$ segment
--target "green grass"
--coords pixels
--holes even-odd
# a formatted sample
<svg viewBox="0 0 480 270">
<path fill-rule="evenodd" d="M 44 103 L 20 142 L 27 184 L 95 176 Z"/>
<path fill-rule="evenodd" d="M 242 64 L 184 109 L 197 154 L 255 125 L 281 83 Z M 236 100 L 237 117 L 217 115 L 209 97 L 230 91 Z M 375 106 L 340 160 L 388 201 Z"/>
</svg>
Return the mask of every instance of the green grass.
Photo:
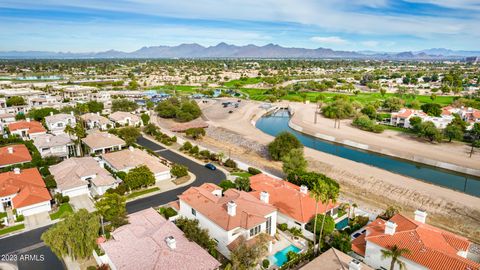
<svg viewBox="0 0 480 270">
<path fill-rule="evenodd" d="M 249 78 L 242 80 L 238 79 L 236 80 L 232 80 L 224 83 L 224 86 L 227 87 L 235 87 L 236 85 L 241 86 L 247 85 L 250 84 L 256 84 L 264 81 L 263 80 L 263 79 L 259 77 L 249 77 Z"/>
<path fill-rule="evenodd" d="M 232 174 L 232 175 L 240 177 L 249 177 L 253 175 L 247 172 L 235 172 L 230 174 Z"/>
<path fill-rule="evenodd" d="M 127 199 L 131 199 L 139 196 L 153 192 L 158 191 L 161 189 L 157 187 L 154 187 L 149 189 L 138 191 L 133 192 L 127 195 Z"/>
<path fill-rule="evenodd" d="M 161 90 L 165 92 L 166 93 L 173 93 L 174 90 L 178 92 L 191 93 L 195 93 L 199 91 L 199 87 L 195 86 L 185 85 L 178 85 L 172 86 L 168 85 L 164 85 L 162 86 L 157 86 L 149 88 L 148 90 Z"/>
<path fill-rule="evenodd" d="M 2 235 L 10 233 L 16 231 L 21 230 L 25 228 L 25 225 L 23 224 L 19 224 L 14 226 L 3 228 L 4 229 L 0 229 L 0 235 Z"/>
<path fill-rule="evenodd" d="M 0 212 L 0 219 L 4 219 L 2 218 L 7 217 L 7 213 L 5 212 Z"/>
<path fill-rule="evenodd" d="M 73 213 L 73 210 L 70 204 L 68 203 L 63 203 L 65 204 L 61 204 L 57 212 L 50 214 L 51 221 L 57 219 L 62 218 L 69 213 Z"/>
<path fill-rule="evenodd" d="M 413 130 L 406 128 L 398 127 L 389 125 L 382 125 L 385 129 L 390 130 L 406 133 L 412 134 L 416 134 L 415 133 Z"/>
</svg>

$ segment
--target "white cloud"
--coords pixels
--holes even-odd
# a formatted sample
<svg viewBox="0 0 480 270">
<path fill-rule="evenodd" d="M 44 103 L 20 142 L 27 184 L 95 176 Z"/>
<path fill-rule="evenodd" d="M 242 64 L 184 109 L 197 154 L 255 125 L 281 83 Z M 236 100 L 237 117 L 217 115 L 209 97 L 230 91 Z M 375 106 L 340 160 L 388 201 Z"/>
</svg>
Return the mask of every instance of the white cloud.
<svg viewBox="0 0 480 270">
<path fill-rule="evenodd" d="M 311 38 L 312 41 L 324 44 L 339 45 L 344 45 L 350 42 L 337 36 L 329 36 L 327 37 L 315 36 Z"/>
<path fill-rule="evenodd" d="M 364 41 L 360 42 L 360 44 L 366 47 L 371 47 L 371 48 L 379 46 L 380 42 L 372 40 L 368 40 L 370 41 Z"/>
</svg>

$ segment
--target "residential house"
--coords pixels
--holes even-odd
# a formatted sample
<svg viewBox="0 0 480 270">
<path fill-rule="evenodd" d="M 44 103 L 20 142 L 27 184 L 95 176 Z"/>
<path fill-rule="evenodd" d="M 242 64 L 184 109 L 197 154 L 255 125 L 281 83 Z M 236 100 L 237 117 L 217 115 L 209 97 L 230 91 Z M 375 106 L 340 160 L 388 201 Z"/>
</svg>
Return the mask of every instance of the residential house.
<svg viewBox="0 0 480 270">
<path fill-rule="evenodd" d="M 106 130 L 112 127 L 113 127 L 113 122 L 112 122 L 108 119 L 107 118 L 100 115 L 100 113 L 89 113 L 79 116 L 84 123 L 85 124 L 85 128 L 90 129 L 95 129 Z"/>
<path fill-rule="evenodd" d="M 138 127 L 143 125 L 142 121 L 140 117 L 129 112 L 118 111 L 113 113 L 109 116 L 110 120 L 114 122 L 117 126 L 133 126 Z"/>
<path fill-rule="evenodd" d="M 308 237 L 313 237 L 312 233 L 306 230 L 305 226 L 315 215 L 316 209 L 318 209 L 318 214 L 326 214 L 332 216 L 335 222 L 337 229 L 342 229 L 348 226 L 348 216 L 346 212 L 339 215 L 339 204 L 330 202 L 326 205 L 319 201 L 317 208 L 316 202 L 310 195 L 307 186 L 298 186 L 286 181 L 272 177 L 262 173 L 250 177 L 250 186 L 252 190 L 250 193 L 261 200 L 274 206 L 278 209 L 277 223 L 285 223 L 290 227 L 295 227 L 301 229 L 303 234 Z"/>
<path fill-rule="evenodd" d="M 423 211 L 417 210 L 413 220 L 400 214 L 397 214 L 387 221 L 381 219 L 377 219 L 366 226 L 366 232 L 352 241 L 352 250 L 359 255 L 364 256 L 364 262 L 374 268 L 389 269 L 391 262 L 391 258 L 382 258 L 382 250 L 389 250 L 394 246 L 404 249 L 410 250 L 397 259 L 404 263 L 407 270 L 425 270 L 429 269 L 434 270 L 454 269 L 463 270 L 476 270 L 480 269 L 480 264 L 474 261 L 469 259 L 471 255 L 469 251 L 472 244 L 468 239 L 440 229 L 425 223 L 426 219 L 427 213 Z M 394 269 L 398 269 L 397 265 Z"/>
<path fill-rule="evenodd" d="M 44 157 L 50 156 L 54 156 L 62 158 L 67 158 L 72 156 L 76 156 L 76 152 L 77 153 L 75 144 L 68 135 L 64 134 L 55 135 L 51 134 L 45 134 L 34 137 L 33 143 L 38 150 L 41 156 Z"/>
<path fill-rule="evenodd" d="M 319 256 L 315 258 L 304 266 L 299 269 L 302 270 L 320 270 L 318 269 L 327 270 L 374 270 L 370 267 L 356 259 L 334 248 L 330 248 L 330 249 L 324 252 Z"/>
<path fill-rule="evenodd" d="M 82 142 L 86 147 L 86 154 L 103 154 L 115 151 L 120 150 L 126 145 L 124 140 L 110 133 L 96 131 L 89 134 L 84 138 L 83 137 Z"/>
<path fill-rule="evenodd" d="M 92 92 L 93 91 L 98 90 L 94 87 L 74 85 L 73 86 L 63 87 L 65 86 L 54 87 L 55 89 L 62 88 L 63 99 L 65 99 L 73 101 L 83 101 L 87 102 L 90 100 L 90 96 Z"/>
<path fill-rule="evenodd" d="M 56 135 L 65 133 L 64 131 L 67 126 L 74 127 L 75 127 L 76 123 L 76 119 L 72 111 L 70 114 L 66 114 L 62 113 L 58 114 L 53 114 L 53 112 L 51 112 L 50 116 L 45 117 L 45 123 L 48 129 L 52 134 L 56 134 Z"/>
<path fill-rule="evenodd" d="M 156 181 L 162 181 L 171 179 L 170 168 L 161 162 L 159 158 L 151 155 L 145 151 L 130 146 L 129 149 L 124 150 L 115 152 L 105 153 L 102 157 L 108 167 L 109 166 L 114 172 L 121 171 L 127 173 L 132 169 L 139 166 L 145 165 L 151 170 L 155 177 Z"/>
<path fill-rule="evenodd" d="M 49 168 L 50 172 L 54 177 L 57 183 L 56 193 L 60 193 L 64 196 L 68 196 L 73 197 L 87 194 L 91 194 L 93 196 L 98 195 L 102 195 L 110 188 L 115 188 L 118 184 L 112 175 L 103 167 L 103 163 L 98 161 L 92 157 L 73 157 L 65 160 Z"/>
<path fill-rule="evenodd" d="M 14 144 L 16 145 L 11 145 L 5 146 L 0 148 L 0 168 L 8 167 L 9 166 L 21 164 L 29 162 L 33 159 L 32 158 L 27 147 L 25 145 L 21 144 Z"/>
<path fill-rule="evenodd" d="M 468 130 L 472 128 L 475 123 L 480 123 L 480 110 L 468 107 L 469 108 L 462 107 L 458 108 L 451 106 L 447 106 L 442 108 L 442 116 L 449 116 L 455 114 L 456 114 L 464 121 L 468 123 L 467 128 Z"/>
<path fill-rule="evenodd" d="M 254 242 L 255 237 L 261 233 L 266 233 L 267 235 L 274 236 L 276 232 L 277 209 L 271 205 L 260 200 L 256 197 L 246 192 L 233 189 L 229 189 L 222 193 L 222 188 L 210 183 L 205 183 L 198 187 L 191 187 L 179 196 L 179 215 L 192 219 L 197 219 L 201 228 L 208 229 L 210 235 L 217 243 L 218 250 L 225 256 L 230 257 L 230 251 L 235 249 L 243 238 L 248 242 Z M 271 250 L 271 241 L 269 248 Z"/>
<path fill-rule="evenodd" d="M 37 168 L 23 169 L 16 168 L 12 171 L 3 173 L 0 173 L 0 212 L 5 212 L 8 207 L 16 209 L 18 215 L 28 216 L 39 213 L 51 211 L 51 197 Z"/>
<path fill-rule="evenodd" d="M 128 215 L 129 224 L 120 227 L 111 233 L 111 239 L 99 244 L 105 254 L 101 256 L 94 255 L 99 265 L 106 264 L 112 269 L 121 270 L 139 269 L 160 270 L 166 269 L 173 270 L 195 269 L 196 270 L 208 270 L 219 269 L 220 263 L 207 252 L 193 241 L 191 241 L 185 237 L 182 231 L 152 208 L 150 208 Z"/>
<path fill-rule="evenodd" d="M 10 133 L 13 135 L 17 135 L 23 139 L 26 140 L 30 140 L 37 136 L 41 135 L 46 134 L 47 131 L 40 122 L 35 121 L 31 121 L 28 117 L 26 120 L 19 121 L 12 123 L 8 124 L 8 128 Z"/>
<path fill-rule="evenodd" d="M 6 113 L 6 112 L 4 113 L 0 113 L 0 128 L 3 130 L 4 127 L 9 126 L 7 125 L 16 121 L 15 119 L 15 115 L 11 113 Z"/>
<path fill-rule="evenodd" d="M 428 116 L 421 110 L 415 110 L 406 108 L 402 108 L 399 112 L 395 112 L 391 114 L 390 125 L 395 126 L 407 128 L 411 128 L 410 121 L 409 123 L 410 118 L 416 116 L 422 118 Z"/>
</svg>

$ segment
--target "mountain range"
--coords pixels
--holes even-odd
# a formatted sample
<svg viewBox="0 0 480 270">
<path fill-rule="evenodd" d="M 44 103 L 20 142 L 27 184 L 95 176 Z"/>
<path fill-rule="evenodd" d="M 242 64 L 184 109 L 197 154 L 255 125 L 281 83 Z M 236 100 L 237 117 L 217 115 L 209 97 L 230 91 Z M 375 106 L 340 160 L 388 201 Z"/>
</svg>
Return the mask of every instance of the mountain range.
<svg viewBox="0 0 480 270">
<path fill-rule="evenodd" d="M 213 46 L 206 47 L 195 43 L 187 44 L 181 44 L 177 46 L 156 46 L 144 47 L 132 52 L 126 52 L 114 50 L 99 52 L 80 53 L 64 52 L 36 51 L 6 51 L 0 52 L 0 58 L 7 59 L 27 59 L 31 58 L 36 59 L 87 59 L 118 58 L 253 58 L 276 59 L 294 58 L 313 59 L 375 59 L 408 60 L 433 60 L 462 59 L 473 56 L 480 56 L 480 51 L 458 51 L 441 48 L 434 48 L 420 51 L 394 52 L 358 51 L 341 51 L 324 48 L 313 49 L 284 47 L 274 44 L 270 44 L 263 46 L 251 45 L 239 46 L 227 44 L 223 42 Z"/>
</svg>

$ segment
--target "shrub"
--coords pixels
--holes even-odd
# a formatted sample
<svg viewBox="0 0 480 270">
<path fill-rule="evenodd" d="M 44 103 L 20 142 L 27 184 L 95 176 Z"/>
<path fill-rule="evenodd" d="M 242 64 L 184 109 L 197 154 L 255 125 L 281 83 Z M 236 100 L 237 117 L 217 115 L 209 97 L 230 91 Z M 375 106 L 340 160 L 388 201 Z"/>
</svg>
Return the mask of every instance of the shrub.
<svg viewBox="0 0 480 270">
<path fill-rule="evenodd" d="M 253 174 L 251 175 L 256 175 L 261 173 L 262 172 L 258 169 L 253 167 L 249 167 L 248 169 L 248 173 Z"/>
<path fill-rule="evenodd" d="M 173 142 L 177 142 L 177 138 L 178 137 L 174 136 L 170 138 L 170 141 Z"/>
<path fill-rule="evenodd" d="M 186 141 L 180 149 L 183 150 L 187 151 L 191 150 L 193 146 L 192 145 L 189 141 Z"/>
<path fill-rule="evenodd" d="M 197 146 L 195 146 L 191 148 L 189 152 L 191 153 L 189 154 L 195 155 L 199 153 L 199 147 Z"/>
<path fill-rule="evenodd" d="M 173 208 L 169 207 L 162 207 L 159 209 L 159 213 L 167 219 L 169 219 L 169 218 L 177 215 L 177 213 Z"/>
<path fill-rule="evenodd" d="M 62 199 L 61 203 L 68 203 L 70 200 L 69 196 L 63 196 Z"/>
<path fill-rule="evenodd" d="M 219 187 L 221 187 L 223 191 L 225 191 L 231 188 L 235 188 L 236 187 L 235 183 L 231 182 L 233 181 L 227 180 L 223 180 L 219 183 Z"/>
<path fill-rule="evenodd" d="M 278 224 L 277 228 L 278 226 L 278 230 L 279 229 L 282 231 L 286 231 L 288 229 L 288 225 L 285 223 L 280 223 L 282 224 Z"/>
<path fill-rule="evenodd" d="M 25 219 L 24 215 L 19 215 L 16 217 L 16 221 L 19 222 L 23 222 Z"/>
<path fill-rule="evenodd" d="M 125 194 L 127 190 L 126 191 L 126 186 L 125 184 L 121 184 L 119 185 L 115 188 L 111 188 L 106 191 L 107 194 L 110 194 L 115 193 L 120 195 L 124 195 Z"/>
<path fill-rule="evenodd" d="M 195 140 L 201 138 L 203 135 L 204 137 L 206 133 L 204 128 L 190 128 L 186 130 L 186 136 L 193 138 Z"/>
<path fill-rule="evenodd" d="M 292 149 L 299 148 L 303 148 L 303 146 L 301 142 L 292 134 L 288 132 L 283 132 L 279 134 L 278 134 L 274 140 L 274 141 L 268 144 L 268 151 L 270 155 L 273 160 L 280 160 L 284 157 L 283 156 L 290 152 Z"/>
<path fill-rule="evenodd" d="M 127 173 L 122 171 L 119 171 L 115 173 L 116 176 L 122 180 L 126 180 L 125 179 L 127 175 Z"/>
<path fill-rule="evenodd" d="M 371 120 L 368 116 L 364 115 L 361 115 L 353 120 L 352 124 L 357 127 L 363 130 L 378 133 L 380 133 L 384 131 L 384 127 L 380 125 L 376 124 L 375 120 Z"/>
<path fill-rule="evenodd" d="M 210 156 L 210 152 L 207 150 L 203 150 L 199 152 L 200 155 L 205 158 L 209 158 Z"/>
<path fill-rule="evenodd" d="M 172 175 L 176 177 L 180 177 L 187 176 L 188 174 L 188 169 L 187 167 L 183 165 L 176 164 L 174 165 L 173 165 L 170 171 Z"/>
<path fill-rule="evenodd" d="M 231 159 L 229 159 L 231 158 L 227 159 L 224 163 L 225 166 L 231 168 L 235 169 L 236 167 L 237 169 L 237 163 Z"/>
<path fill-rule="evenodd" d="M 44 181 L 46 185 L 47 189 L 52 189 L 57 187 L 57 184 L 53 176 L 51 175 L 49 175 L 44 178 Z"/>
<path fill-rule="evenodd" d="M 267 259 L 264 259 L 262 262 L 262 264 L 263 268 L 267 269 L 269 267 L 270 263 L 271 262 Z"/>
</svg>

